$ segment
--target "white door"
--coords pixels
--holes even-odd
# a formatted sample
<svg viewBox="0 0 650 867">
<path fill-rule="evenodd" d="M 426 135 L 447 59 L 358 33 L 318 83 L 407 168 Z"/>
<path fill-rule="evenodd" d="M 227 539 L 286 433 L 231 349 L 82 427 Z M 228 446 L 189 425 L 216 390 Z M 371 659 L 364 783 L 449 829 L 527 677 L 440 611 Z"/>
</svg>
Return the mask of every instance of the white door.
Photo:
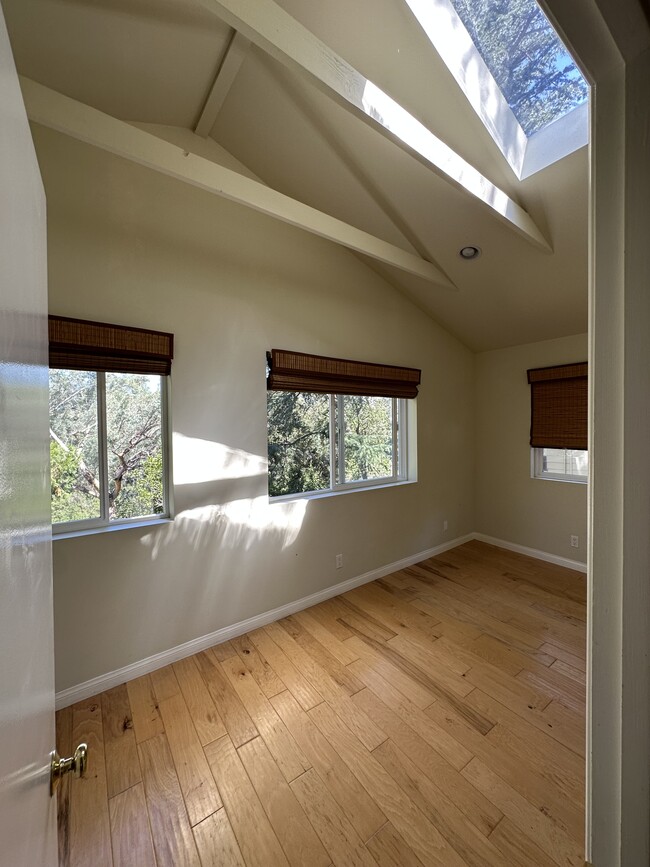
<svg viewBox="0 0 650 867">
<path fill-rule="evenodd" d="M 46 238 L 44 194 L 3 16 L 0 11 L 0 867 L 54 867 L 57 863 L 55 798 L 49 798 L 49 753 L 54 744 L 53 631 L 51 547 L 49 500 Z"/>
</svg>

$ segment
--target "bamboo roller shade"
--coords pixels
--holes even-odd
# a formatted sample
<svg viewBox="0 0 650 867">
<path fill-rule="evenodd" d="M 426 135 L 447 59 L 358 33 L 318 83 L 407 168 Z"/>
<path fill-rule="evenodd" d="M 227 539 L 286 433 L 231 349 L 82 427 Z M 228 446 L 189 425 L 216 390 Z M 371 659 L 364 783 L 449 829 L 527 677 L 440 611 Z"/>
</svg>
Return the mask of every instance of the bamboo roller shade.
<svg viewBox="0 0 650 867">
<path fill-rule="evenodd" d="M 173 355 L 173 334 L 144 329 L 49 315 L 49 364 L 50 368 L 166 375 L 170 374 Z"/>
<path fill-rule="evenodd" d="M 407 398 L 416 398 L 422 374 L 419 369 L 348 360 L 277 349 L 273 349 L 267 355 L 270 371 L 267 381 L 267 389 L 272 390 L 295 391 Z"/>
<path fill-rule="evenodd" d="M 587 449 L 588 413 L 588 366 L 586 362 L 527 370 L 528 381 L 531 386 L 531 428 L 530 443 L 532 447 Z"/>
</svg>

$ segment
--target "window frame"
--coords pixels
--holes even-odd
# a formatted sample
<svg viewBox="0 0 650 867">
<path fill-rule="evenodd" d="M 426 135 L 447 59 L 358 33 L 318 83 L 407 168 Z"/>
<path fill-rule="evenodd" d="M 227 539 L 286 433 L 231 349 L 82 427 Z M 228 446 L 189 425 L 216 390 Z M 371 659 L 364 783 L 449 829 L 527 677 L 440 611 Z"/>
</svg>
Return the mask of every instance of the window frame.
<svg viewBox="0 0 650 867">
<path fill-rule="evenodd" d="M 589 480 L 589 473 L 585 476 L 581 476 L 573 474 L 557 473 L 550 472 L 543 469 L 544 447 L 531 447 L 531 478 L 544 480 L 564 482 L 576 484 L 588 484 Z M 562 450 L 567 452 L 567 449 Z"/>
<path fill-rule="evenodd" d="M 72 521 L 51 523 L 53 539 L 122 529 L 130 527 L 168 522 L 172 519 L 173 499 L 171 449 L 172 437 L 170 413 L 170 404 L 171 374 L 153 374 L 159 376 L 161 381 L 160 393 L 161 397 L 161 444 L 163 456 L 163 513 L 152 514 L 114 520 L 109 519 L 109 483 L 106 404 L 106 372 L 96 370 L 97 398 L 97 433 L 100 489 L 100 517 Z M 118 371 L 126 375 L 140 375 L 136 373 L 131 374 L 126 371 Z"/>
<path fill-rule="evenodd" d="M 415 481 L 409 474 L 409 455 L 412 450 L 409 435 L 409 408 L 416 400 L 396 397 L 387 398 L 393 401 L 392 424 L 393 446 L 392 465 L 393 471 L 391 475 L 369 480 L 339 481 L 344 478 L 345 466 L 345 417 L 343 409 L 346 395 L 331 393 L 329 397 L 329 417 L 330 435 L 329 439 L 330 471 L 330 487 L 317 490 L 277 495 L 267 494 L 269 503 L 285 502 L 300 499 L 311 499 L 325 497 L 362 490 L 400 485 Z M 267 415 L 267 448 L 268 446 L 268 413 Z"/>
</svg>

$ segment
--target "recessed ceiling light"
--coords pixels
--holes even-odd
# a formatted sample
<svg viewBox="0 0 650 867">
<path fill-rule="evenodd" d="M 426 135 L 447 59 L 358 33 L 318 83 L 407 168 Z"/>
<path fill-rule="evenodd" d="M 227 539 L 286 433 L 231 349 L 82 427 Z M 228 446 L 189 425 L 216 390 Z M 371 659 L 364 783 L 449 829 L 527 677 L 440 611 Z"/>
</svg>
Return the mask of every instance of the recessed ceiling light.
<svg viewBox="0 0 650 867">
<path fill-rule="evenodd" d="M 470 260 L 475 259 L 479 257 L 481 253 L 481 249 L 476 246 L 464 246 L 459 252 L 460 257 L 466 260 Z"/>
</svg>

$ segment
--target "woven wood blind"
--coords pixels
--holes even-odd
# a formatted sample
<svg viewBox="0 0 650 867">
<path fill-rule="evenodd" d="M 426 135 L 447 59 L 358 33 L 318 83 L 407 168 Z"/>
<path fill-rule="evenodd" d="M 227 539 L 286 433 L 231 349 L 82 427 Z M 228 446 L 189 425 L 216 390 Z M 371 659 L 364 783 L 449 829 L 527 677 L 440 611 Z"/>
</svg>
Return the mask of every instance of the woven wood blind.
<svg viewBox="0 0 650 867">
<path fill-rule="evenodd" d="M 283 350 L 274 349 L 267 355 L 270 371 L 267 381 L 268 390 L 297 391 L 406 398 L 416 398 L 421 377 L 421 371 L 417 369 L 333 358 Z"/>
<path fill-rule="evenodd" d="M 553 367 L 528 370 L 528 381 L 531 386 L 531 428 L 530 445 L 534 447 L 587 449 L 588 409 L 588 364 L 584 362 Z"/>
<path fill-rule="evenodd" d="M 173 334 L 51 315 L 49 319 L 49 366 L 52 368 L 169 375 L 173 353 Z"/>
</svg>

